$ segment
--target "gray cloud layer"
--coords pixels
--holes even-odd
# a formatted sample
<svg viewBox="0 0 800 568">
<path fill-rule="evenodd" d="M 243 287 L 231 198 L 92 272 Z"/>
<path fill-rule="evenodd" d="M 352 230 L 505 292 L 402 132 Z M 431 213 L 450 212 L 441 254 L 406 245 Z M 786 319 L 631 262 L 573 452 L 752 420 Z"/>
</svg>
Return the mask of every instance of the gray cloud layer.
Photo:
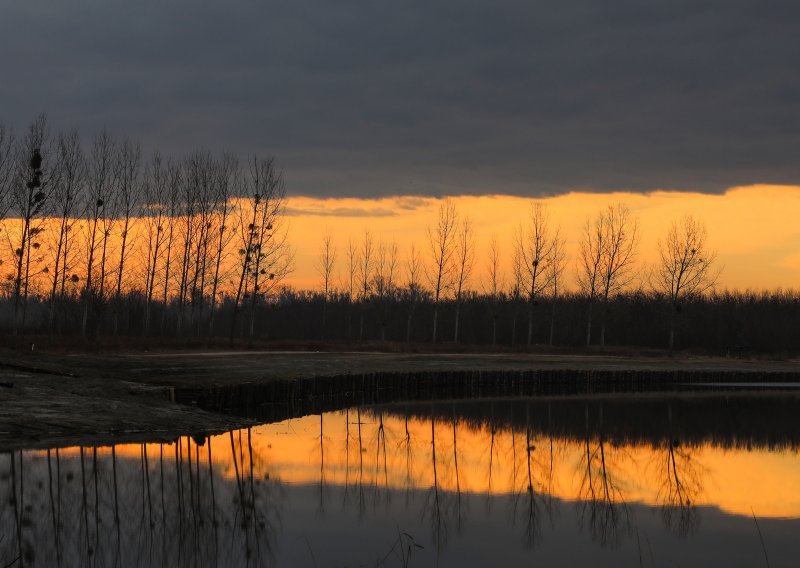
<svg viewBox="0 0 800 568">
<path fill-rule="evenodd" d="M 800 3 L 795 1 L 689 0 L 563 0 L 556 2 L 509 0 L 340 0 L 107 2 L 2 1 L 0 17 L 0 119 L 19 125 L 44 109 L 58 126 L 78 126 L 87 132 L 103 127 L 141 139 L 146 147 L 181 153 L 193 147 L 274 154 L 285 169 L 292 194 L 352 196 L 403 194 L 508 193 L 534 195 L 578 189 L 598 190 L 667 188 L 718 191 L 734 184 L 800 182 Z"/>
</svg>

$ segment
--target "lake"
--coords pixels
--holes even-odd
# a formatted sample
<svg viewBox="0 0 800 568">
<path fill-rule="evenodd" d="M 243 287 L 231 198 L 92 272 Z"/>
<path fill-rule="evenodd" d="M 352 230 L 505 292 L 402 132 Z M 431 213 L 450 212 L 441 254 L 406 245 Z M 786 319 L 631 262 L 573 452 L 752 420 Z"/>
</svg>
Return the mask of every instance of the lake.
<svg viewBox="0 0 800 568">
<path fill-rule="evenodd" d="M 181 437 L 177 442 L 20 451 L 0 455 L 0 565 L 41 566 L 533 566 L 791 566 L 800 558 L 800 455 L 800 392 L 773 390 L 765 391 L 706 392 L 439 401 L 364 406 L 292 419 L 206 438 Z"/>
</svg>

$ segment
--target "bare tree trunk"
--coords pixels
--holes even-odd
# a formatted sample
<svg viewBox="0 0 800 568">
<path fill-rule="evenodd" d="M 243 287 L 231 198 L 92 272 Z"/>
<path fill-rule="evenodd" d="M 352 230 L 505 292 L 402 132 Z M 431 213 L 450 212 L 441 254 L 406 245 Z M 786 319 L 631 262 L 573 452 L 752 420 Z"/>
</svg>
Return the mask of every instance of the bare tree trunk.
<svg viewBox="0 0 800 568">
<path fill-rule="evenodd" d="M 22 308 L 21 325 L 22 334 L 24 334 L 26 325 L 28 301 L 30 278 L 30 270 L 31 238 L 31 234 L 29 230 L 28 243 L 25 255 L 25 272 L 23 284 Z"/>
<path fill-rule="evenodd" d="M 457 211 L 452 201 L 446 200 L 441 203 L 438 212 L 436 225 L 428 230 L 428 238 L 432 254 L 432 258 L 435 268 L 435 276 L 432 280 L 434 305 L 432 340 L 434 344 L 437 340 L 439 303 L 444 292 L 449 286 L 453 278 L 453 270 L 452 261 L 456 252 L 454 239 L 458 221 Z"/>
<path fill-rule="evenodd" d="M 81 328 L 81 334 L 84 339 L 87 335 L 89 314 L 92 302 L 92 276 L 94 257 L 94 252 L 96 244 L 96 233 L 98 220 L 96 211 L 93 219 L 88 253 L 87 266 L 87 273 L 84 286 L 84 305 Z"/>
<path fill-rule="evenodd" d="M 61 278 L 60 270 L 60 262 L 62 254 L 62 247 L 64 246 L 65 228 L 67 220 L 65 216 L 62 216 L 59 227 L 59 231 L 55 256 L 55 265 L 52 280 L 49 302 L 49 310 L 48 333 L 51 337 L 53 335 L 55 316 L 55 301 L 59 282 Z"/>
<path fill-rule="evenodd" d="M 45 206 L 48 196 L 46 192 L 48 181 L 42 179 L 43 156 L 48 154 L 42 147 L 46 142 L 46 118 L 41 114 L 30 127 L 28 134 L 21 143 L 19 150 L 20 161 L 17 165 L 18 176 L 12 178 L 11 192 L 15 205 L 15 214 L 22 219 L 22 228 L 18 248 L 13 251 L 16 257 L 16 266 L 14 282 L 14 319 L 13 338 L 14 344 L 20 332 L 24 333 L 26 321 L 30 274 L 31 247 L 39 248 L 39 244 L 32 241 L 43 229 L 36 226 L 35 219 L 45 216 Z M 4 194 L 0 199 L 5 200 Z"/>
<path fill-rule="evenodd" d="M 27 252 L 28 248 L 30 221 L 30 206 L 28 206 L 23 221 L 20 242 L 20 247 L 15 252 L 17 256 L 15 280 L 14 281 L 14 329 L 13 334 L 16 338 L 20 331 L 20 319 L 19 314 L 22 302 L 23 286 L 23 278 L 27 271 L 25 267 L 25 259 L 28 258 Z"/>
<path fill-rule="evenodd" d="M 100 270 L 99 279 L 98 297 L 100 306 L 100 315 L 102 316 L 104 306 L 105 298 L 106 265 L 108 249 L 108 241 L 110 234 L 110 220 L 108 225 L 104 224 L 101 248 Z M 101 317 L 97 317 L 94 332 L 95 336 L 99 334 L 102 326 L 103 318 Z"/>
<path fill-rule="evenodd" d="M 219 218 L 219 226 L 218 237 L 214 262 L 214 269 L 211 294 L 210 299 L 210 310 L 207 334 L 209 338 L 213 335 L 216 311 L 218 286 L 220 278 L 220 269 L 225 248 L 225 232 L 228 228 L 226 225 L 229 210 L 228 201 L 230 196 L 229 185 L 231 176 L 235 175 L 235 161 L 231 158 L 224 155 L 218 169 L 218 186 L 216 196 L 222 208 Z"/>
<path fill-rule="evenodd" d="M 121 289 L 123 278 L 126 249 L 128 238 L 128 234 L 130 218 L 126 215 L 124 220 L 121 245 L 117 276 L 117 281 L 114 305 L 113 335 L 116 340 L 119 330 L 119 316 L 121 300 Z"/>
</svg>

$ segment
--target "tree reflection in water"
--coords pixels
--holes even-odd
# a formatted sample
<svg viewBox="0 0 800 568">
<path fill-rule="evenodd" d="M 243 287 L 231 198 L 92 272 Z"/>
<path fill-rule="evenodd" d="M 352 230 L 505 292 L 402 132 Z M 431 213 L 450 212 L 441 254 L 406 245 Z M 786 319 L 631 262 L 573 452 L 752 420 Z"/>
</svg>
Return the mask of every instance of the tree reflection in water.
<svg viewBox="0 0 800 568">
<path fill-rule="evenodd" d="M 586 435 L 584 441 L 584 450 L 580 467 L 582 476 L 578 494 L 577 509 L 581 526 L 588 527 L 593 539 L 602 545 L 618 546 L 625 535 L 629 534 L 631 527 L 630 511 L 625 500 L 619 473 L 615 469 L 617 448 L 608 448 L 604 440 L 602 424 L 602 404 L 599 409 L 597 437 L 592 438 L 589 425 L 590 415 L 588 404 L 585 409 L 586 415 Z"/>
<path fill-rule="evenodd" d="M 0 560 L 5 564 L 17 558 L 19 566 L 267 566 L 272 556 L 281 495 L 275 483 L 266 476 L 252 447 L 250 430 L 229 433 L 231 462 L 216 463 L 209 444 L 206 452 L 201 451 L 202 445 L 187 437 L 174 444 L 174 460 L 167 459 L 162 444 L 127 445 L 121 458 L 117 447 L 23 452 L 16 451 L 0 457 L 0 494 L 7 493 L 5 502 L 11 505 L 0 510 L 0 534 L 8 536 L 0 541 Z M 235 468 L 235 482 L 218 483 L 228 463 Z"/>
<path fill-rule="evenodd" d="M 353 516 L 353 533 L 403 510 L 423 525 L 412 538 L 441 553 L 476 525 L 475 519 L 508 525 L 525 547 L 538 550 L 551 533 L 568 524 L 598 546 L 615 548 L 642 531 L 633 512 L 649 506 L 668 533 L 687 538 L 698 532 L 702 505 L 723 506 L 718 493 L 708 496 L 720 471 L 702 465 L 708 456 L 750 456 L 759 436 L 736 433 L 725 439 L 717 426 L 712 438 L 694 435 L 686 428 L 687 413 L 665 404 L 662 412 L 647 412 L 651 431 L 625 429 L 613 404 L 602 400 L 576 402 L 565 408 L 560 401 L 496 400 L 484 404 L 482 416 L 458 401 L 357 408 L 232 432 L 209 439 L 182 437 L 170 444 L 146 444 L 25 451 L 0 455 L 0 498 L 6 506 L 0 510 L 0 567 L 18 559 L 18 566 L 127 565 L 180 566 L 266 566 L 276 558 L 282 516 L 310 515 L 300 524 L 338 522 L 343 512 Z M 308 487 L 309 510 L 283 507 L 297 485 Z M 785 452 L 787 459 L 796 460 L 796 445 L 776 443 L 772 432 L 763 452 Z M 494 512 L 492 502 L 501 502 L 509 508 Z"/>
<path fill-rule="evenodd" d="M 679 440 L 670 436 L 654 454 L 654 460 L 661 480 L 658 495 L 662 519 L 666 527 L 679 536 L 684 537 L 691 535 L 699 528 L 700 518 L 697 503 L 703 493 L 703 479 L 708 473 L 698 461 L 693 459 L 692 448 L 683 446 Z M 673 421 L 672 406 L 668 405 L 668 422 L 671 428 Z"/>
</svg>

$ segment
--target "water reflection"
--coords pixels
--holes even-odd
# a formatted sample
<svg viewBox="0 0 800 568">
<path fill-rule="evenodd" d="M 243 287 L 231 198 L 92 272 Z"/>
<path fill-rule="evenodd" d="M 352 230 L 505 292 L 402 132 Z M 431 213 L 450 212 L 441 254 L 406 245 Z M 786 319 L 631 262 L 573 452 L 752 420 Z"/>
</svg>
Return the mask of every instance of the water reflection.
<svg viewBox="0 0 800 568">
<path fill-rule="evenodd" d="M 8 505 L 0 513 L 0 557 L 5 565 L 15 560 L 21 566 L 258 566 L 270 564 L 280 498 L 279 485 L 267 476 L 252 445 L 251 430 L 230 433 L 211 444 L 185 437 L 170 445 L 129 445 L 106 448 L 74 448 L 14 453 L 0 457 L 0 493 Z M 227 452 L 222 441 L 227 437 Z"/>
<path fill-rule="evenodd" d="M 752 515 L 758 516 L 773 566 L 796 556 L 799 547 L 792 535 L 800 526 L 800 499 L 795 490 L 800 477 L 796 421 L 800 400 L 791 396 L 740 395 L 663 398 L 458 401 L 357 408 L 296 419 L 204 439 L 181 438 L 174 443 L 14 452 L 0 457 L 0 565 L 81 566 L 459 565 L 479 566 L 501 556 L 507 565 L 588 559 L 599 565 L 678 563 L 682 565 L 745 565 L 764 561 Z M 782 433 L 763 427 L 769 420 L 784 427 Z"/>
</svg>

